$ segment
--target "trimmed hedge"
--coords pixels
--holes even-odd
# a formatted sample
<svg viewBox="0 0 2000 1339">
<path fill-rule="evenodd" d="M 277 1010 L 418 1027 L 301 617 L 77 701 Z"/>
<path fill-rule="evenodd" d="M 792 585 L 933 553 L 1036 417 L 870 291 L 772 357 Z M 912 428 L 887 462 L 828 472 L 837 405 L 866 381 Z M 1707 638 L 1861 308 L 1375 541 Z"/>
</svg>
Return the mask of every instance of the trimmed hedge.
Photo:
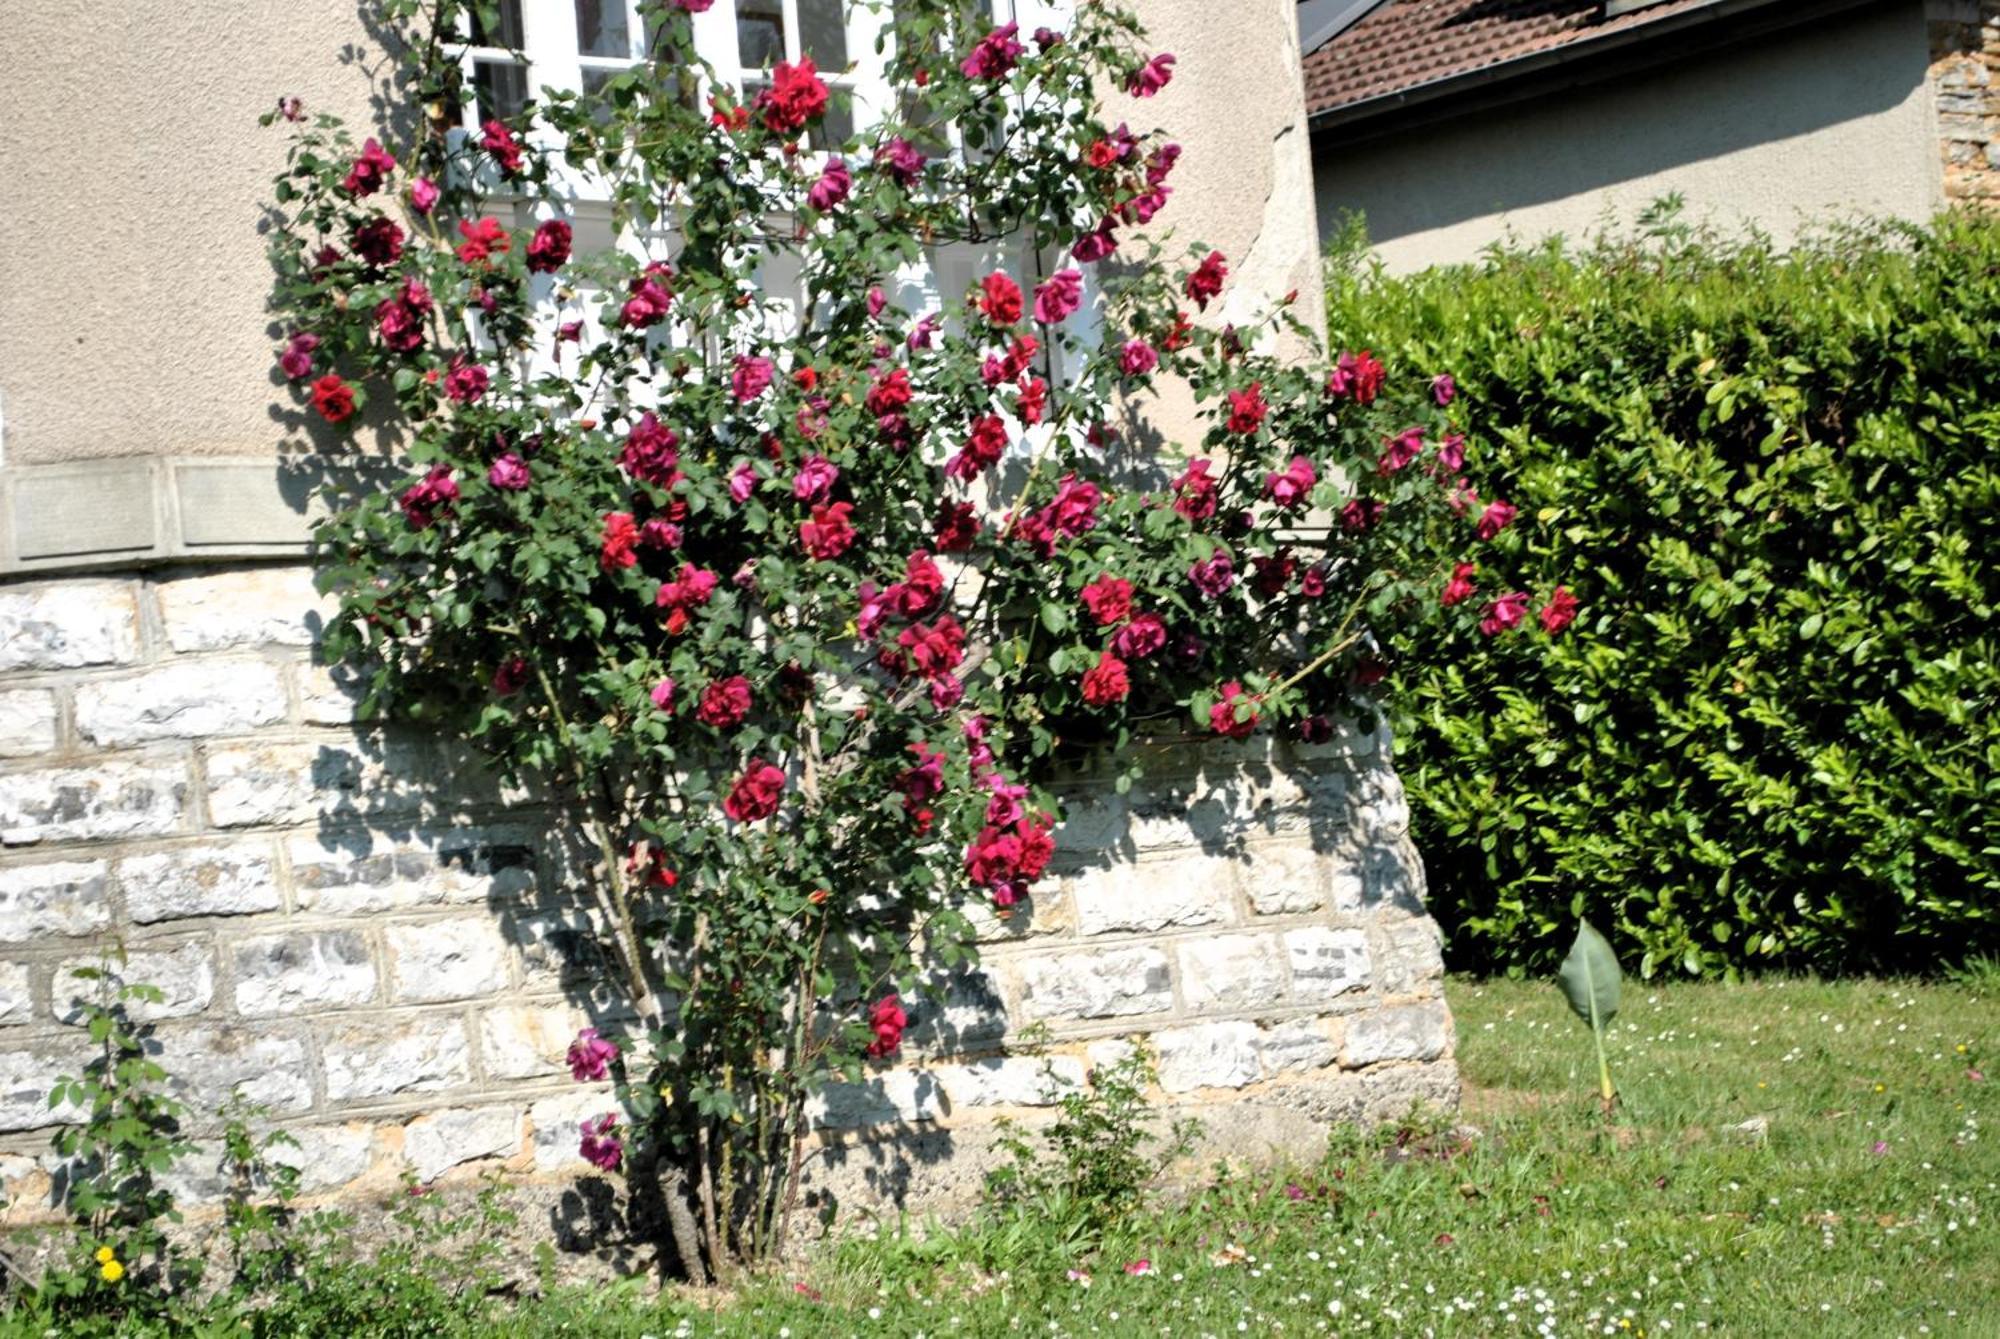
<svg viewBox="0 0 2000 1339">
<path fill-rule="evenodd" d="M 1560 957 L 1579 914 L 1593 918 L 1644 971 L 1710 974 L 1766 965 L 1833 971 L 1926 970 L 2000 948 L 2000 428 L 2000 219 L 1947 215 L 1933 227 L 1834 232 L 1783 255 L 1762 242 L 1728 243 L 1680 225 L 1667 207 L 1636 237 L 1490 253 L 1484 263 L 1392 279 L 1336 254 L 1328 293 L 1335 346 L 1370 346 L 1394 368 L 1452 372 L 1468 401 L 1474 451 L 1496 454 L 1524 518 L 1496 541 L 1495 568 L 1568 583 L 1583 602 L 1579 621 L 1560 637 L 1462 639 L 1442 658 L 1397 657 L 1400 760 L 1439 915 L 1459 968 L 1544 971 Z"/>
</svg>

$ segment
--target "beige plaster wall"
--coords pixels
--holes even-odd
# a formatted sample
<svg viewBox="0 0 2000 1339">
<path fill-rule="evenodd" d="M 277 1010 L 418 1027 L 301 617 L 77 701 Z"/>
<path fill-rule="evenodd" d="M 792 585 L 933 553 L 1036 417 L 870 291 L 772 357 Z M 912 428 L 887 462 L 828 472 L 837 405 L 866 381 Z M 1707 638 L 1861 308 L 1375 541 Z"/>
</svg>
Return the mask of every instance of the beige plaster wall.
<svg viewBox="0 0 2000 1339">
<path fill-rule="evenodd" d="M 1224 296 L 1202 319 L 1210 326 L 1246 323 L 1291 290 L 1302 295 L 1294 313 L 1323 336 L 1324 328 L 1317 232 L 1313 211 L 1313 166 L 1305 129 L 1294 0 L 1230 0 L 1222 5 L 1192 0 L 1138 0 L 1134 7 L 1147 27 L 1153 49 L 1177 54 L 1175 80 L 1153 100 L 1115 99 L 1107 118 L 1128 120 L 1136 130 L 1159 125 L 1183 146 L 1171 203 L 1149 230 L 1156 235 L 1171 230 L 1177 246 L 1198 241 L 1224 253 L 1232 271 Z M 1154 399 L 1137 410 L 1161 441 L 1189 446 L 1200 437 L 1192 399 L 1183 386 L 1163 382 Z M 1306 351 L 1290 338 L 1278 348 L 1295 357 Z"/>
<path fill-rule="evenodd" d="M 1944 204 L 1923 3 L 1908 0 L 1862 10 L 1626 79 L 1347 147 L 1323 135 L 1315 160 L 1321 228 L 1329 237 L 1341 208 L 1364 210 L 1379 255 L 1396 272 L 1473 259 L 1483 247 L 1506 236 L 1580 235 L 1610 221 L 1626 224 L 1651 201 L 1672 191 L 1685 195 L 1690 214 L 1730 226 L 1755 224 L 1785 242 L 1807 221 L 1870 214 L 1923 220 Z"/>
<path fill-rule="evenodd" d="M 270 282 L 258 225 L 284 137 L 255 123 L 282 92 L 366 125 L 371 72 L 353 54 L 373 49 L 355 0 L 130 0 L 110 11 L 75 0 L 9 0 L 0 10 L 0 82 L 8 126 L 0 147 L 0 397 L 6 466 L 137 456 L 270 456 L 284 435 L 272 414 L 272 346 L 263 317 Z M 1187 148 L 1172 205 L 1159 222 L 1229 255 L 1238 282 L 1219 319 L 1243 319 L 1255 304 L 1290 290 L 1317 291 L 1316 252 L 1291 0 L 1241 0 L 1222 7 L 1191 0 L 1141 0 L 1158 47 L 1181 55 L 1176 81 L 1159 98 L 1114 109 L 1139 127 L 1163 121 Z"/>
<path fill-rule="evenodd" d="M 369 73 L 341 59 L 344 48 L 368 41 L 355 0 L 132 0 L 110 7 L 73 0 L 7 0 L 0 8 L 0 102 L 6 122 L 0 145 L 0 393 L 4 400 L 6 465 L 139 455 L 269 455 L 281 437 L 270 411 L 273 350 L 262 318 L 271 281 L 257 224 L 283 151 L 283 135 L 255 124 L 282 92 L 358 121 L 368 113 Z"/>
</svg>

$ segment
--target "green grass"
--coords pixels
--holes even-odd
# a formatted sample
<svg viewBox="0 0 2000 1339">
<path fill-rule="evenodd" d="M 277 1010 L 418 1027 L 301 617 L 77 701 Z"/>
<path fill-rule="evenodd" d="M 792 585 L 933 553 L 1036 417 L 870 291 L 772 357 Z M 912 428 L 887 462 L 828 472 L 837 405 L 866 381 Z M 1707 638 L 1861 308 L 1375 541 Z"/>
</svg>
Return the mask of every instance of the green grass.
<svg viewBox="0 0 2000 1339">
<path fill-rule="evenodd" d="M 1283 1174 L 1214 1178 L 1187 1202 L 1150 1209 L 1098 1243 L 1074 1239 L 1035 1217 L 998 1220 L 964 1230 L 851 1239 L 804 1266 L 713 1299 L 646 1299 L 642 1285 L 563 1293 L 516 1307 L 491 1333 L 513 1336 L 790 1336 L 1476 1334 L 2000 1335 L 2000 1145 L 1981 1128 L 2000 997 L 1987 979 L 1954 984 L 1777 982 L 1629 987 L 1609 1048 L 1624 1105 L 1608 1129 L 1598 1114 L 1589 1038 L 1548 983 L 1452 981 L 1467 1095 L 1459 1121 L 1336 1139 L 1321 1164 Z M 1152 1272 L 1131 1277 L 1124 1266 L 1144 1259 Z"/>
<path fill-rule="evenodd" d="M 1989 985 L 1785 981 L 1629 987 L 1610 1050 L 1624 1105 L 1609 1130 L 1597 1113 L 1589 1038 L 1547 983 L 1453 981 L 1471 1137 L 1433 1131 L 1336 1140 L 1322 1165 L 1273 1178 L 1223 1179 L 1181 1206 L 1154 1211 L 1091 1251 L 1015 1223 L 916 1240 L 903 1234 L 850 1243 L 814 1267 L 744 1292 L 719 1313 L 560 1315 L 534 1307 L 516 1334 L 973 1335 L 1489 1334 L 2000 1335 L 2000 1143 L 1980 1127 L 1988 1082 L 1971 1077 L 1992 1059 L 2000 998 Z M 1143 1258 L 1153 1272 L 1129 1277 L 1123 1266 Z"/>
</svg>

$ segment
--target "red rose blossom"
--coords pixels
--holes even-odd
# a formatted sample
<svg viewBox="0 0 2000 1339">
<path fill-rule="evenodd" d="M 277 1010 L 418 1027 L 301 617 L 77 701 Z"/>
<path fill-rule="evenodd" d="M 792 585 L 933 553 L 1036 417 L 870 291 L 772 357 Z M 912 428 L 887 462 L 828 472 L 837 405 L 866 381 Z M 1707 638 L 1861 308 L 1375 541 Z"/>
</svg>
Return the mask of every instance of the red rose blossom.
<svg viewBox="0 0 2000 1339">
<path fill-rule="evenodd" d="M 981 296 L 978 303 L 979 309 L 992 324 L 1002 327 L 1011 327 L 1021 320 L 1023 309 L 1023 295 L 1018 285 L 1006 274 L 997 271 L 986 276 L 981 285 Z"/>
<path fill-rule="evenodd" d="M 636 552 L 640 539 L 640 532 L 632 514 L 624 512 L 610 512 L 603 515 L 604 527 L 601 541 L 600 562 L 602 569 L 608 572 L 631 567 L 636 563 Z"/>
<path fill-rule="evenodd" d="M 744 823 L 759 821 L 775 814 L 780 806 L 785 783 L 785 774 L 778 768 L 762 760 L 753 760 L 732 786 L 723 803 L 724 811 L 731 820 Z"/>
<path fill-rule="evenodd" d="M 1210 725 L 1213 732 L 1232 739 L 1246 739 L 1255 729 L 1259 719 L 1258 713 L 1252 708 L 1239 720 L 1235 709 L 1239 702 L 1247 704 L 1256 701 L 1244 693 L 1240 682 L 1231 680 L 1222 686 L 1221 699 L 1212 706 L 1210 712 Z"/>
<path fill-rule="evenodd" d="M 1574 621 L 1579 605 L 1577 598 L 1566 588 L 1558 585 L 1547 604 L 1538 612 L 1538 619 L 1544 630 L 1552 635 L 1560 632 Z"/>
<path fill-rule="evenodd" d="M 1085 702 L 1094 707 L 1106 706 L 1124 699 L 1130 692 L 1130 682 L 1126 664 L 1109 652 L 1101 652 L 1098 664 L 1085 673 L 1081 681 L 1081 693 Z"/>
<path fill-rule="evenodd" d="M 1200 309 L 1205 310 L 1209 302 L 1220 294 L 1229 269 L 1222 253 L 1212 251 L 1186 280 L 1185 291 Z"/>
<path fill-rule="evenodd" d="M 353 390 L 338 374 L 328 373 L 312 383 L 310 394 L 314 409 L 329 423 L 338 424 L 353 416 L 356 406 Z"/>
<path fill-rule="evenodd" d="M 569 260 L 572 248 L 573 230 L 569 223 L 560 219 L 549 219 L 540 224 L 529 243 L 526 252 L 527 269 L 536 273 L 552 273 Z"/>
<path fill-rule="evenodd" d="M 740 674 L 725 679 L 712 681 L 705 687 L 696 710 L 696 717 L 702 723 L 720 730 L 733 729 L 745 720 L 752 706 L 752 690 L 748 679 Z"/>
</svg>

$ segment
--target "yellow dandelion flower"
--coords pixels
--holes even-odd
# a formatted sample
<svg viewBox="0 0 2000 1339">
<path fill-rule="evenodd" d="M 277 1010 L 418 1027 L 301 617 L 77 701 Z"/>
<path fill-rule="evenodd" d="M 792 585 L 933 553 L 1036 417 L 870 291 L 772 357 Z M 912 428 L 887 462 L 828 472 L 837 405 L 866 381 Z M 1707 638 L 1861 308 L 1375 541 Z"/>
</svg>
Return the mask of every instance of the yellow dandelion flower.
<svg viewBox="0 0 2000 1339">
<path fill-rule="evenodd" d="M 1874 1092 L 1880 1094 L 1886 1092 L 1886 1084 L 1878 1083 L 1874 1085 Z"/>
<path fill-rule="evenodd" d="M 121 1279 L 125 1272 L 125 1267 L 115 1258 L 103 1262 L 100 1267 L 100 1273 L 104 1280 L 115 1283 Z"/>
<path fill-rule="evenodd" d="M 1961 1043 L 1955 1047 L 1957 1053 L 1962 1055 L 1968 1053 L 1968 1045 Z"/>
<path fill-rule="evenodd" d="M 100 1246 L 94 1254 L 94 1259 L 101 1264 L 112 1261 L 115 1257 L 114 1249 L 108 1246 Z"/>
</svg>

